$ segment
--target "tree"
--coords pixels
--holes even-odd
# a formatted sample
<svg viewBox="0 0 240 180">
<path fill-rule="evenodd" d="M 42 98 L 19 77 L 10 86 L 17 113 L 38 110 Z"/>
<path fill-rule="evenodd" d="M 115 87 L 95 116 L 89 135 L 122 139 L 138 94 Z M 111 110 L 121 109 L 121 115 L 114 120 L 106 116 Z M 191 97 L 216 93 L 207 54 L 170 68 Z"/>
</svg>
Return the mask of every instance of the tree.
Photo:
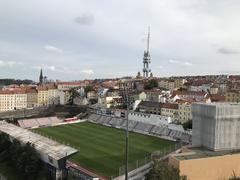
<svg viewBox="0 0 240 180">
<path fill-rule="evenodd" d="M 184 123 L 183 122 L 183 127 L 185 130 L 190 129 L 192 129 L 192 120 L 190 120 L 188 121 Z"/>
<path fill-rule="evenodd" d="M 155 88 L 159 87 L 158 86 L 158 83 L 156 79 L 152 79 L 150 80 L 144 85 L 144 89 L 149 90 Z"/>
<path fill-rule="evenodd" d="M 30 143 L 25 144 L 25 145 L 21 144 L 20 142 L 14 139 L 15 140 L 10 141 L 9 136 L 3 133 L 0 133 L 0 160 L 1 162 L 5 162 L 7 163 L 12 167 L 27 180 L 33 179 L 37 179 L 38 178 L 40 173 L 42 173 L 46 174 L 41 163 L 40 156 L 36 151 L 31 145 Z"/>
<path fill-rule="evenodd" d="M 154 162 L 150 171 L 146 176 L 147 180 L 187 180 L 187 177 L 185 176 L 180 176 L 180 174 L 179 170 L 173 167 L 168 165 L 167 163 L 160 161 L 154 161 Z"/>
<path fill-rule="evenodd" d="M 86 86 L 84 89 L 85 94 L 86 94 L 91 91 L 93 91 L 93 87 L 91 86 Z"/>
<path fill-rule="evenodd" d="M 68 103 L 69 105 L 73 105 L 74 103 L 74 99 L 78 97 L 80 97 L 80 95 L 78 91 L 74 88 L 71 88 L 69 91 L 70 96 L 69 99 Z"/>
</svg>

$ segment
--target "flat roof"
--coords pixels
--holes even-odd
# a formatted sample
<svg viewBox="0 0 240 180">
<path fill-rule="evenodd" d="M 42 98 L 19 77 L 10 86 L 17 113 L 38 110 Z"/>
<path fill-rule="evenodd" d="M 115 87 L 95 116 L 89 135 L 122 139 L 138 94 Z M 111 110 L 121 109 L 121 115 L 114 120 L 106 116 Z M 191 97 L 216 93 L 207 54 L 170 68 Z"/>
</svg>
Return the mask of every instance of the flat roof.
<svg viewBox="0 0 240 180">
<path fill-rule="evenodd" d="M 78 150 L 73 148 L 69 146 L 64 145 L 52 140 L 35 133 L 12 124 L 1 121 L 0 124 L 0 131 L 7 134 L 11 137 L 25 144 L 29 142 L 29 143 L 33 145 L 36 150 L 44 154 L 46 154 L 56 160 L 59 160 L 74 154 L 78 152 Z"/>
<path fill-rule="evenodd" d="M 232 150 L 217 151 L 213 151 L 205 148 L 203 147 L 188 147 L 187 149 L 190 151 L 186 152 L 185 152 L 177 154 L 173 154 L 175 158 L 179 159 L 180 160 L 189 160 L 194 159 L 207 158 L 211 157 L 227 155 L 236 154 L 240 153 L 240 149 Z"/>
</svg>

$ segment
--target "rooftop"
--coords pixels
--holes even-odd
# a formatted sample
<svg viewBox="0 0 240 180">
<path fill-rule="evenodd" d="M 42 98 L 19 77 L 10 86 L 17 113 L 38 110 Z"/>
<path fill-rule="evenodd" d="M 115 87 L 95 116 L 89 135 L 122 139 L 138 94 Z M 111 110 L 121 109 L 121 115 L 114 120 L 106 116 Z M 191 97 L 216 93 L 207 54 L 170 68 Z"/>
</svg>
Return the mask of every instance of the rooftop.
<svg viewBox="0 0 240 180">
<path fill-rule="evenodd" d="M 178 154 L 174 154 L 174 157 L 179 160 L 189 160 L 194 159 L 207 158 L 211 157 L 227 155 L 236 154 L 240 153 L 240 149 L 236 150 L 232 150 L 218 151 L 212 151 L 207 149 L 203 147 L 189 147 L 186 152 L 183 152 Z"/>
<path fill-rule="evenodd" d="M 25 129 L 19 127 L 12 124 L 1 121 L 0 124 L 0 131 L 5 133 L 14 138 L 26 144 L 28 142 L 33 145 L 36 150 L 42 153 L 46 154 L 56 160 L 59 160 L 74 154 L 78 152 L 79 151 L 75 149 L 65 145 L 59 143 L 50 139 L 49 139 L 37 134 Z"/>
</svg>

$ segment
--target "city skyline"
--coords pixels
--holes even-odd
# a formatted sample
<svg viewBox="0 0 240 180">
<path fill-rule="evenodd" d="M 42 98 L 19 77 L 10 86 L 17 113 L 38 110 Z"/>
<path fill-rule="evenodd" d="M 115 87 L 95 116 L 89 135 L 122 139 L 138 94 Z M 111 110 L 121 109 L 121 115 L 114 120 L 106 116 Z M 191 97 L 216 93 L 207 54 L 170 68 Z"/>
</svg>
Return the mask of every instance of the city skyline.
<svg viewBox="0 0 240 180">
<path fill-rule="evenodd" d="M 240 27 L 238 19 L 240 3 L 235 0 L 227 1 L 193 1 L 185 0 L 180 2 L 176 0 L 152 1 L 123 1 L 119 2 L 103 1 L 99 2 L 95 1 L 47 1 L 35 2 L 28 0 L 21 1 L 21 4 L 14 0 L 4 1 L 0 0 L 0 32 L 1 36 L 0 43 L 0 78 L 38 79 L 40 68 L 43 67 L 43 73 L 51 79 L 59 79 L 68 80 L 119 77 L 127 75 L 135 76 L 137 72 L 142 70 L 142 58 L 146 45 L 147 26 L 151 25 L 151 42 L 150 46 L 152 63 L 151 67 L 153 74 L 157 76 L 219 74 L 227 73 L 232 74 L 239 74 L 240 72 L 237 68 L 240 64 L 238 60 L 240 50 L 238 32 Z"/>
</svg>

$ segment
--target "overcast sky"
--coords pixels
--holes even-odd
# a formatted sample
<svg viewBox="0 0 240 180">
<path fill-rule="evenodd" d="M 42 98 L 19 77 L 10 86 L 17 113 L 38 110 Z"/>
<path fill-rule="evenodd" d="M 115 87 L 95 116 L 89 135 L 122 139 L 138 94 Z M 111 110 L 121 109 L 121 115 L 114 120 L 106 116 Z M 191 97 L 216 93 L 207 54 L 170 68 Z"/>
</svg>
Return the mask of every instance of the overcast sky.
<svg viewBox="0 0 240 180">
<path fill-rule="evenodd" d="M 143 52 L 146 48 L 147 27 L 151 25 L 150 53 L 152 60 L 151 66 L 153 74 L 157 76 L 210 74 L 230 73 L 235 75 L 240 73 L 240 1 L 236 0 L 121 0 L 22 0 L 0 0 L 0 78 L 26 78 L 37 80 L 39 75 L 39 68 L 43 67 L 43 73 L 51 79 L 73 80 L 77 79 L 115 77 L 130 75 L 136 75 L 138 71 L 142 71 L 142 62 Z"/>
</svg>

